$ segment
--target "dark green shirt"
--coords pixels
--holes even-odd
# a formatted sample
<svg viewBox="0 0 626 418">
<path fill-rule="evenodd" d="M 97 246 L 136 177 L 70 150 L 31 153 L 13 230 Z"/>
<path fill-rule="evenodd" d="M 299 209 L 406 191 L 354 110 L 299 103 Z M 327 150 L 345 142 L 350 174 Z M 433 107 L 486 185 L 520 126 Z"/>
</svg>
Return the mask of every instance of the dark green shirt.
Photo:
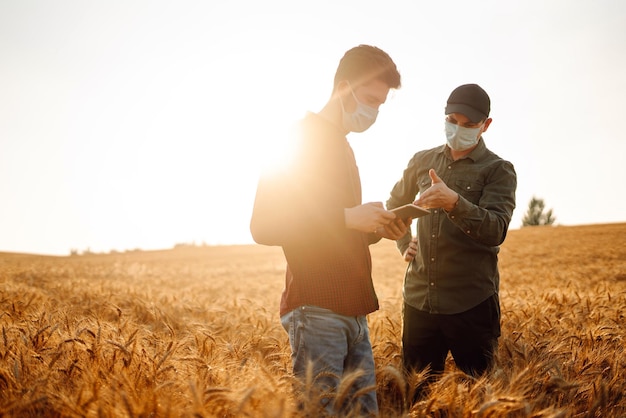
<svg viewBox="0 0 626 418">
<path fill-rule="evenodd" d="M 504 160 L 486 148 L 484 141 L 481 137 L 478 146 L 464 158 L 454 161 L 446 145 L 419 152 L 413 156 L 399 181 L 394 185 L 386 208 L 391 209 L 414 201 L 419 193 L 423 192 L 432 185 L 428 172 L 432 167 L 449 188 L 457 192 L 460 197 L 457 205 L 450 213 L 440 209 L 431 209 L 431 214 L 418 218 L 417 230 L 418 238 L 418 253 L 407 269 L 404 286 L 404 301 L 416 309 L 432 313 L 453 314 L 469 310 L 499 291 L 498 253 L 500 244 L 504 241 L 515 206 L 516 174 L 512 164 Z M 402 254 L 408 247 L 412 237 L 410 232 L 396 243 Z"/>
</svg>

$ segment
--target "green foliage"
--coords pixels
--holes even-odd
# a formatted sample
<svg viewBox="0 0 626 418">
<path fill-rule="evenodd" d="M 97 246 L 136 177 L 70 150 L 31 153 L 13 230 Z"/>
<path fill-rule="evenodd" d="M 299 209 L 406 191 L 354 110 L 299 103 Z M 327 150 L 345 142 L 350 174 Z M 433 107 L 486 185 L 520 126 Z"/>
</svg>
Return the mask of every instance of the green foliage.
<svg viewBox="0 0 626 418">
<path fill-rule="evenodd" d="M 545 204 L 543 199 L 537 198 L 533 196 L 529 203 L 529 206 L 526 212 L 522 221 L 523 222 L 522 226 L 551 225 L 555 222 L 556 218 L 553 215 L 553 210 L 551 209 L 545 211 Z"/>
</svg>

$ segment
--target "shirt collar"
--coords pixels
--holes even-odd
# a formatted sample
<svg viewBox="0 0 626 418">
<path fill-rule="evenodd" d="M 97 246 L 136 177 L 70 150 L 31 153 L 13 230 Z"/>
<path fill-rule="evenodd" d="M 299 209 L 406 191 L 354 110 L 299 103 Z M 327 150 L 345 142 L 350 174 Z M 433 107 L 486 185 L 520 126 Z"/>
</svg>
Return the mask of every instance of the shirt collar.
<svg viewBox="0 0 626 418">
<path fill-rule="evenodd" d="M 479 139 L 478 144 L 471 152 L 461 159 L 468 158 L 475 162 L 476 161 L 483 157 L 487 150 L 484 140 L 483 140 L 482 135 Z M 443 154 L 450 159 L 452 158 L 449 146 L 446 143 L 439 148 L 438 152 Z"/>
</svg>

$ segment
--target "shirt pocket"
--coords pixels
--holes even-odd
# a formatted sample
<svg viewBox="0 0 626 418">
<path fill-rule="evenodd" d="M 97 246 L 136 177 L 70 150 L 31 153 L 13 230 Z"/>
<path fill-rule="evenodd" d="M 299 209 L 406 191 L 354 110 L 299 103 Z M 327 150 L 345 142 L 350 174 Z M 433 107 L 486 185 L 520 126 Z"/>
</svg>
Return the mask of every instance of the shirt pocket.
<svg viewBox="0 0 626 418">
<path fill-rule="evenodd" d="M 475 180 L 459 179 L 455 181 L 455 190 L 462 196 L 469 201 L 475 204 L 478 204 L 480 200 L 484 186 L 482 182 Z"/>
<path fill-rule="evenodd" d="M 431 187 L 432 182 L 429 175 L 427 174 L 424 176 L 422 176 L 418 178 L 417 182 L 417 186 L 419 193 L 422 193 Z"/>
</svg>

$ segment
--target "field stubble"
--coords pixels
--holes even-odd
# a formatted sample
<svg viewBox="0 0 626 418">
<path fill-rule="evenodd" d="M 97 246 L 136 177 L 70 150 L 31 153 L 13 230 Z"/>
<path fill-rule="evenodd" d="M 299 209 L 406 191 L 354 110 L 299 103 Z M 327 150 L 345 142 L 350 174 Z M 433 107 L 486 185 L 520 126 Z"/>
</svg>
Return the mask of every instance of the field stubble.
<svg viewBox="0 0 626 418">
<path fill-rule="evenodd" d="M 157 417 L 298 417 L 290 367 L 290 352 L 287 337 L 279 323 L 278 304 L 284 277 L 284 260 L 279 248 L 258 246 L 186 247 L 174 250 L 60 257 L 0 253 L 0 416 L 84 417 L 152 416 Z M 626 416 L 626 359 L 624 354 L 626 295 L 626 224 L 566 227 L 534 227 L 511 231 L 500 252 L 502 321 L 503 330 L 496 368 L 488 375 L 475 380 L 456 370 L 451 359 L 445 376 L 433 385 L 430 397 L 403 411 L 403 401 L 424 376 L 410 376 L 408 389 L 400 368 L 402 285 L 405 266 L 392 242 L 386 241 L 372 246 L 375 284 L 382 308 L 369 317 L 378 375 L 378 392 L 382 416 L 595 417 Z M 349 377 L 338 395 L 348 393 Z"/>
</svg>

